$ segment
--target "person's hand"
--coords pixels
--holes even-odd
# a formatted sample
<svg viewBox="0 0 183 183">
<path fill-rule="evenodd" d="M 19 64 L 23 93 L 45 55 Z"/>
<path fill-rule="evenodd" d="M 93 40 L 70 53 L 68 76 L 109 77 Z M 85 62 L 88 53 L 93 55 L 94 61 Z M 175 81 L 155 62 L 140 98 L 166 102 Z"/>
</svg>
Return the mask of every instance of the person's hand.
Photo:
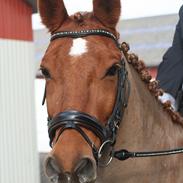
<svg viewBox="0 0 183 183">
<path fill-rule="evenodd" d="M 158 97 L 158 99 L 162 102 L 160 103 L 165 103 L 166 101 L 170 101 L 171 105 L 173 109 L 173 110 L 177 111 L 177 106 L 175 98 L 170 94 L 168 93 L 164 93 L 163 95 Z"/>
</svg>

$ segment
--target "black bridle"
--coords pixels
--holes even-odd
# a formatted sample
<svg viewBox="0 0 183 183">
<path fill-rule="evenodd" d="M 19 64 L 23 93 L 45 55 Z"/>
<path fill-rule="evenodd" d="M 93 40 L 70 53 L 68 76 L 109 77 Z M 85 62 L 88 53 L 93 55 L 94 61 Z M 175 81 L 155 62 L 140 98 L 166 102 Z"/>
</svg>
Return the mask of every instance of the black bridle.
<svg viewBox="0 0 183 183">
<path fill-rule="evenodd" d="M 105 126 L 96 118 L 86 113 L 78 111 L 73 110 L 61 112 L 54 117 L 48 117 L 48 130 L 50 141 L 50 146 L 52 146 L 52 143 L 55 136 L 56 130 L 60 128 L 60 130 L 56 140 L 57 141 L 59 137 L 63 132 L 65 130 L 69 129 L 73 129 L 79 132 L 80 134 L 86 141 L 90 146 L 92 148 L 93 154 L 98 164 L 104 166 L 108 165 L 111 161 L 113 157 L 114 157 L 120 160 L 125 160 L 129 158 L 144 157 L 160 156 L 165 155 L 170 155 L 174 154 L 183 153 L 183 148 L 179 148 L 170 150 L 162 151 L 140 152 L 129 152 L 126 150 L 114 151 L 113 147 L 116 141 L 117 133 L 121 121 L 122 121 L 124 110 L 127 105 L 130 91 L 130 86 L 127 75 L 127 71 L 125 67 L 125 61 L 123 57 L 123 51 L 121 48 L 115 35 L 110 32 L 106 30 L 100 29 L 91 29 L 93 30 L 71 31 L 67 31 L 54 33 L 51 37 L 51 41 L 62 38 L 66 37 L 73 38 L 79 38 L 89 36 L 104 36 L 113 39 L 115 43 L 120 50 L 122 54 L 122 58 L 119 62 L 120 68 L 118 71 L 118 81 L 117 88 L 116 101 L 114 106 L 113 111 L 107 122 Z M 102 144 L 99 150 L 92 141 L 87 135 L 84 131 L 83 128 L 87 129 L 93 132 L 100 140 Z M 105 153 L 105 149 L 108 151 L 107 155 L 108 157 L 107 161 L 103 162 L 100 161 Z M 42 104 L 44 104 L 46 97 L 46 88 L 44 96 Z"/>
<path fill-rule="evenodd" d="M 96 118 L 86 113 L 78 111 L 72 110 L 61 112 L 54 117 L 53 118 L 49 117 L 48 120 L 48 130 L 50 141 L 50 146 L 52 146 L 52 143 L 55 136 L 56 130 L 60 128 L 60 130 L 56 140 L 57 141 L 59 137 L 63 132 L 64 130 L 69 129 L 73 129 L 79 132 L 86 141 L 91 147 L 95 158 L 97 162 L 100 162 L 101 157 L 103 154 L 104 149 L 108 146 L 113 147 L 116 141 L 117 131 L 122 120 L 124 109 L 127 105 L 129 93 L 129 86 L 127 80 L 127 72 L 125 66 L 125 61 L 123 56 L 119 62 L 120 67 L 118 71 L 118 79 L 117 88 L 116 101 L 112 113 L 107 122 L 105 126 Z M 51 41 L 62 38 L 66 37 L 73 38 L 79 38 L 89 36 L 104 36 L 113 39 L 118 48 L 120 48 L 117 39 L 113 34 L 108 31 L 100 29 L 96 29 L 92 30 L 74 31 L 74 32 L 69 31 L 61 32 L 56 33 L 51 36 Z M 102 145 L 98 150 L 95 145 L 92 141 L 87 135 L 84 131 L 83 128 L 87 129 L 93 132 L 100 140 Z M 43 105 L 46 98 L 46 88 L 45 93 L 43 99 Z M 105 163 L 108 164 L 110 160 Z"/>
</svg>

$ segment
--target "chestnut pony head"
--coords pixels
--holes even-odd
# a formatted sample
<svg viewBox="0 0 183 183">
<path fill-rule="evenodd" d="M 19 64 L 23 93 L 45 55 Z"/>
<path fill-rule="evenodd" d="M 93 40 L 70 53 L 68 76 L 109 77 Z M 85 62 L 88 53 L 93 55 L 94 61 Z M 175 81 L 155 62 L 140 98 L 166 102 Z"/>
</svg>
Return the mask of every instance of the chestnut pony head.
<svg viewBox="0 0 183 183">
<path fill-rule="evenodd" d="M 49 117 L 53 118 L 63 111 L 80 111 L 86 114 L 93 116 L 104 124 L 110 116 L 114 108 L 117 90 L 117 83 L 118 81 L 117 72 L 119 65 L 119 61 L 121 58 L 121 54 L 114 41 L 108 37 L 97 35 L 93 36 L 89 36 L 76 38 L 66 37 L 51 41 L 41 63 L 41 69 L 46 80 L 46 95 L 47 109 Z M 93 131 L 81 126 L 80 129 L 89 140 L 89 143 L 77 130 L 70 128 L 63 130 L 63 126 L 56 129 L 52 141 L 52 149 L 46 161 L 45 168 L 46 173 L 52 181 L 63 182 L 76 182 L 81 183 L 88 182 L 94 182 L 96 178 L 96 171 L 97 163 L 92 150 L 90 142 L 98 149 L 101 144 L 101 140 Z M 39 0 L 39 10 L 43 22 L 49 30 L 52 35 L 57 32 L 70 31 L 78 31 L 96 29 L 104 29 L 112 33 L 117 37 L 118 35 L 115 28 L 120 16 L 120 0 L 93 0 L 93 12 L 89 13 L 77 13 L 71 16 L 68 16 L 66 9 L 62 0 Z"/>
</svg>

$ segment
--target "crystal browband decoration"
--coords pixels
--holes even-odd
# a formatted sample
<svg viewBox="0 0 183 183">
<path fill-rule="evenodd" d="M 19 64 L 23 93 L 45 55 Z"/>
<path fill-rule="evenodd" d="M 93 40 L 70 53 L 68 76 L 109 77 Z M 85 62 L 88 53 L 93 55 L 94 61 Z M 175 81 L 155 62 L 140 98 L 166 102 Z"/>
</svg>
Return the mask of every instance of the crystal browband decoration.
<svg viewBox="0 0 183 183">
<path fill-rule="evenodd" d="M 112 39 L 117 40 L 116 36 L 110 32 L 106 30 L 100 29 L 90 29 L 92 30 L 88 30 L 74 31 L 68 31 L 58 32 L 51 35 L 51 41 L 59 37 L 64 37 L 68 36 L 67 37 L 69 36 L 74 38 L 81 37 L 82 34 L 84 38 L 85 35 L 100 35 L 98 34 L 109 35 L 107 36 L 114 38 Z"/>
</svg>

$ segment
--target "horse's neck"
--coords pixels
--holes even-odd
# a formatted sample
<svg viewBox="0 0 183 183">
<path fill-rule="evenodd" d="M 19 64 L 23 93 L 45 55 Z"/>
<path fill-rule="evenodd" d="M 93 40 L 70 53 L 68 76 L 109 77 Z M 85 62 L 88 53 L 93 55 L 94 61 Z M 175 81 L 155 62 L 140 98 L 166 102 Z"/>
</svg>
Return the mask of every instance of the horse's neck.
<svg viewBox="0 0 183 183">
<path fill-rule="evenodd" d="M 127 109 L 125 109 L 124 116 L 118 132 L 118 136 L 116 146 L 116 150 L 122 149 L 126 149 L 130 151 L 143 151 L 162 150 L 179 147 L 183 146 L 182 136 L 183 134 L 182 126 L 173 122 L 167 113 L 163 109 L 160 103 L 156 99 L 150 92 L 147 88 L 147 86 L 140 78 L 138 73 L 131 66 L 127 65 L 127 69 L 129 74 L 129 78 L 131 86 L 130 96 Z M 174 156 L 168 157 L 164 157 L 133 159 L 129 159 L 123 162 L 116 160 L 104 171 L 97 183 L 107 183 L 111 182 L 120 183 L 122 182 L 127 183 L 134 183 L 138 182 L 145 183 L 150 182 L 163 183 L 170 183 L 174 182 L 179 183 L 183 182 L 183 178 L 181 168 L 183 164 L 183 160 L 179 159 L 181 155 Z"/>
<path fill-rule="evenodd" d="M 127 146 L 133 150 L 144 150 L 144 147 L 146 147 L 146 150 L 150 150 L 153 148 L 159 148 L 161 143 L 162 148 L 164 143 L 165 147 L 168 143 L 170 146 L 176 145 L 168 142 L 173 138 L 174 140 L 177 139 L 176 134 L 183 129 L 179 126 L 173 123 L 169 115 L 164 111 L 162 106 L 153 95 L 149 91 L 146 84 L 142 81 L 139 75 L 134 69 L 131 65 L 127 65 L 131 87 L 130 98 L 129 97 L 128 107 L 125 111 L 124 117 L 122 122 L 121 127 L 119 134 L 120 141 L 123 140 L 119 144 L 123 146 L 123 147 Z M 169 146 L 166 147 L 169 148 Z"/>
</svg>

